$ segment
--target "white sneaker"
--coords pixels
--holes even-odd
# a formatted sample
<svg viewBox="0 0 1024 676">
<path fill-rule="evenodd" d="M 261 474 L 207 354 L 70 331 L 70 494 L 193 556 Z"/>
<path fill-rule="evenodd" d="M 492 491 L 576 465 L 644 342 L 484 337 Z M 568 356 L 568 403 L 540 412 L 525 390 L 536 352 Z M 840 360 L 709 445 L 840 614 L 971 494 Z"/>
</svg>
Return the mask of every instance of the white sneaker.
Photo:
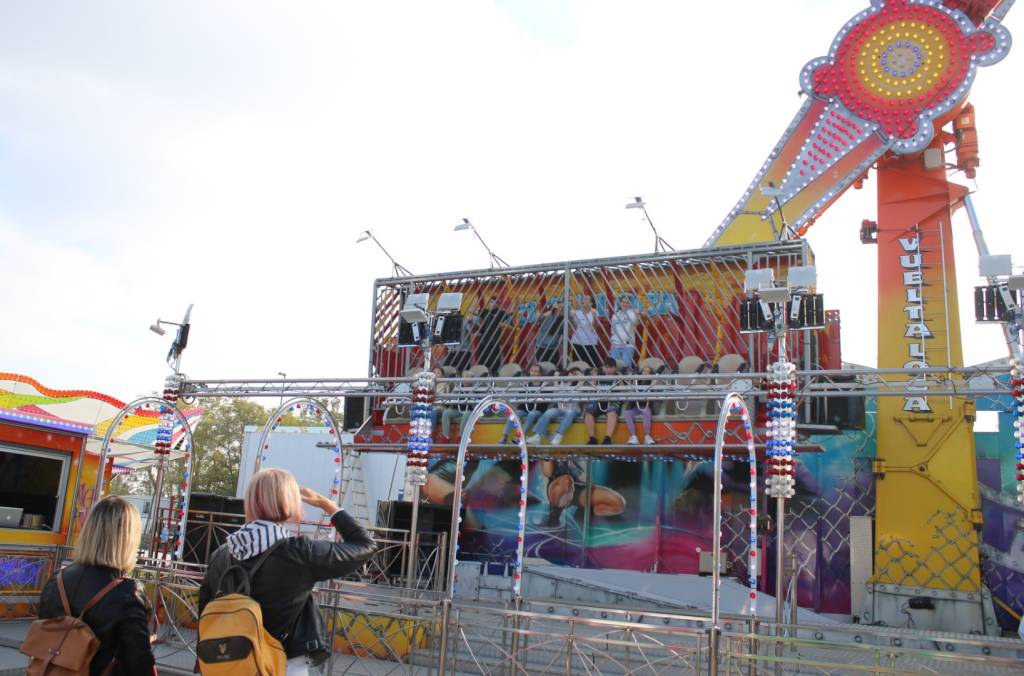
<svg viewBox="0 0 1024 676">
<path fill-rule="evenodd" d="M 638 445 L 639 441 L 636 435 L 631 435 L 628 439 L 626 443 L 628 444 L 626 445 Z"/>
<path fill-rule="evenodd" d="M 655 445 L 656 443 L 654 439 L 649 435 L 645 435 L 645 444 L 648 445 Z"/>
<path fill-rule="evenodd" d="M 529 436 L 526 440 L 526 442 L 531 445 L 541 444 L 541 437 L 536 434 Z"/>
<path fill-rule="evenodd" d="M 560 445 L 563 439 L 563 435 L 555 433 L 552 437 L 550 441 L 551 445 Z"/>
</svg>

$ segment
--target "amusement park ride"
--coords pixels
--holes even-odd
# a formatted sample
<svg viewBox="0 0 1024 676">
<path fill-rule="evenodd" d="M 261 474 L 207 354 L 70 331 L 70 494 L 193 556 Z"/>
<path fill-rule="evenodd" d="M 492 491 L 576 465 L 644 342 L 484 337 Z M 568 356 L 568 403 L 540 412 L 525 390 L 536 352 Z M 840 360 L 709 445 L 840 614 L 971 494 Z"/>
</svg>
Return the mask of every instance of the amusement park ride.
<svg viewBox="0 0 1024 676">
<path fill-rule="evenodd" d="M 498 387 L 503 401 L 521 402 L 537 396 L 514 371 L 458 378 L 460 369 L 439 378 L 412 375 L 411 368 L 444 362 L 456 347 L 430 343 L 429 323 L 420 348 L 399 345 L 403 311 L 420 325 L 444 293 L 462 292 L 467 303 L 498 294 L 517 310 L 502 344 L 511 361 L 532 360 L 537 310 L 556 297 L 567 318 L 574 298 L 588 294 L 607 317 L 608 299 L 625 295 L 645 301 L 648 324 L 641 336 L 649 363 L 671 364 L 672 381 L 661 391 L 615 393 L 624 400 L 665 400 L 665 422 L 657 422 L 655 446 L 586 446 L 576 429 L 562 446 L 542 449 L 546 457 L 697 460 L 710 458 L 719 410 L 707 402 L 724 398 L 736 377 L 745 379 L 744 396 L 769 413 L 755 420 L 757 451 L 766 460 L 768 496 L 778 498 L 779 518 L 792 492 L 796 449 L 814 445 L 795 437 L 795 409 L 816 397 L 877 397 L 877 453 L 872 463 L 875 503 L 873 568 L 863 609 L 852 609 L 864 623 L 900 626 L 911 602 L 936 611 L 934 627 L 967 633 L 993 634 L 991 593 L 983 586 L 980 541 L 983 522 L 973 435 L 975 408 L 963 363 L 951 227 L 954 210 L 964 206 L 970 217 L 988 286 L 978 291 L 979 318 L 1004 324 L 1011 364 L 986 394 L 1014 397 L 1017 481 L 1024 481 L 1021 421 L 1024 417 L 1024 387 L 1021 383 L 1021 282 L 1003 257 L 988 255 L 966 188 L 949 180 L 948 152 L 955 151 L 955 168 L 971 178 L 979 165 L 978 136 L 968 95 L 978 68 L 998 63 L 1010 50 L 1010 35 L 1001 23 L 1013 0 L 875 0 L 840 29 L 827 54 L 809 62 L 799 74 L 804 103 L 745 192 L 701 250 L 421 277 L 402 275 L 376 282 L 367 379 L 203 380 L 174 376 L 163 398 L 172 405 L 180 397 L 240 396 L 295 397 L 282 410 L 326 397 L 362 398 L 370 403 L 351 450 L 407 452 L 409 484 L 418 494 L 427 481 L 427 457 L 456 455 L 457 443 L 432 443 L 429 404 L 475 405 Z M 813 280 L 798 285 L 795 275 L 814 264 L 803 235 L 846 190 L 860 185 L 875 169 L 878 198 L 877 218 L 862 225 L 861 240 L 878 250 L 878 384 L 834 383 L 842 364 L 827 349 L 826 333 L 837 341 L 838 322 L 826 314 L 826 330 L 795 333 L 787 315 L 813 299 Z M 497 424 L 472 437 L 475 454 L 525 462 L 526 452 L 498 445 Z M 768 309 L 770 339 L 740 329 L 740 303 Z M 593 402 L 609 395 L 593 377 L 576 390 L 574 399 Z M 723 378 L 730 353 L 742 353 L 749 372 Z M 745 449 L 741 428 L 734 420 L 724 444 Z M 405 303 L 415 293 L 427 300 L 416 314 Z M 740 280 L 759 270 L 773 271 L 751 285 Z M 442 383 L 467 386 L 461 395 L 437 387 Z M 570 353 L 567 328 L 561 338 L 561 355 Z M 175 422 L 169 413 L 162 422 L 168 434 Z M 460 458 L 471 440 L 465 430 Z"/>
<path fill-rule="evenodd" d="M 864 222 L 860 238 L 878 249 L 878 348 L 880 369 L 954 368 L 963 366 L 951 224 L 954 210 L 966 205 L 983 257 L 987 255 L 966 187 L 950 182 L 946 154 L 951 146 L 956 152 L 956 168 L 972 179 L 979 164 L 974 108 L 966 102 L 977 68 L 997 63 L 1007 54 L 1012 40 L 1001 22 L 1014 2 L 984 1 L 876 1 L 841 28 L 827 55 L 808 62 L 799 78 L 806 101 L 745 193 L 705 245 L 712 247 L 799 237 L 850 187 L 860 185 L 875 168 L 878 199 L 877 222 Z M 903 603 L 922 589 L 955 605 L 982 598 L 978 536 L 982 524 L 973 433 L 975 406 L 970 399 L 928 395 L 929 377 L 910 375 L 915 393 L 879 399 L 877 429 L 875 559 L 865 619 L 896 621 Z M 1011 360 L 1020 360 L 1020 307 L 1007 297 L 1005 321 Z M 937 512 L 948 516 L 946 527 L 967 535 L 970 549 L 945 537 L 935 522 Z M 1002 278 L 991 280 L 1005 292 L 1017 283 L 1007 265 Z M 981 615 L 971 624 L 985 626 Z"/>
</svg>

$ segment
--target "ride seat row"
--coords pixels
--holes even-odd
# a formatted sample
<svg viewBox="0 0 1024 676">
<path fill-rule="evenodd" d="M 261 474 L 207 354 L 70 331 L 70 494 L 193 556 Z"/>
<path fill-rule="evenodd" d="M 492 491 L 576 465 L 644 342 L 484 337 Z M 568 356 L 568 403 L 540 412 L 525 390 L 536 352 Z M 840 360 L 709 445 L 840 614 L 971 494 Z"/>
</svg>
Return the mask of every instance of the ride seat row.
<svg viewBox="0 0 1024 676">
<path fill-rule="evenodd" d="M 677 365 L 675 373 L 682 375 L 708 374 L 708 378 L 688 379 L 685 384 L 698 385 L 725 385 L 736 378 L 715 377 L 741 374 L 749 371 L 749 365 L 742 355 L 731 353 L 722 356 L 711 366 L 698 356 L 685 356 Z M 654 417 L 704 418 L 718 414 L 720 404 L 718 397 L 703 399 L 660 400 L 652 402 Z M 672 385 L 671 371 L 663 359 L 649 356 L 638 363 L 638 369 L 650 368 L 655 374 L 669 376 L 660 382 Z M 407 418 L 408 410 L 404 404 L 392 404 L 385 408 L 385 423 Z M 506 364 L 500 368 L 497 377 L 507 378 L 523 376 L 525 371 L 515 362 Z M 485 377 L 489 373 L 486 366 L 477 364 L 464 371 L 463 377 Z M 550 375 L 557 369 L 551 362 L 539 362 L 543 374 Z M 586 362 L 575 361 L 568 365 L 569 369 L 587 370 L 591 367 Z M 455 377 L 459 375 L 452 366 L 443 366 L 444 377 Z M 423 367 L 412 367 L 408 375 L 415 375 L 423 371 Z M 396 393 L 407 391 L 408 385 L 402 384 L 395 388 Z M 626 366 L 620 362 L 620 370 Z"/>
</svg>

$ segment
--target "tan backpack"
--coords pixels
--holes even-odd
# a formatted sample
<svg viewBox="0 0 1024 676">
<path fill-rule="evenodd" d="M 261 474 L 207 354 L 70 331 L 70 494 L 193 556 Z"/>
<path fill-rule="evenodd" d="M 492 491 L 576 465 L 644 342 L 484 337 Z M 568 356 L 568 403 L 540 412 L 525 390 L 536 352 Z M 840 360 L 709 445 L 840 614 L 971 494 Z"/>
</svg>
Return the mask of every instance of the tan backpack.
<svg viewBox="0 0 1024 676">
<path fill-rule="evenodd" d="M 281 642 L 264 629 L 261 608 L 258 602 L 249 595 L 251 581 L 270 554 L 283 540 L 279 540 L 260 556 L 253 566 L 248 569 L 240 563 L 234 563 L 227 568 L 217 584 L 217 597 L 207 604 L 199 619 L 196 653 L 200 673 L 204 676 L 227 676 L 243 674 L 257 674 L 261 676 L 283 676 L 286 672 L 286 655 Z M 241 586 L 225 594 L 224 585 L 235 572 L 241 576 Z M 234 560 L 228 552 L 229 560 Z"/>
<path fill-rule="evenodd" d="M 20 648 L 21 652 L 30 658 L 26 672 L 27 676 L 89 676 L 91 662 L 100 646 L 100 642 L 87 624 L 83 620 L 84 615 L 109 592 L 122 582 L 124 578 L 118 578 L 110 582 L 87 602 L 77 618 L 72 615 L 61 572 L 57 576 L 57 584 L 65 615 L 61 617 L 37 620 L 33 622 Z M 103 672 L 108 674 L 113 666 L 113 660 Z"/>
</svg>

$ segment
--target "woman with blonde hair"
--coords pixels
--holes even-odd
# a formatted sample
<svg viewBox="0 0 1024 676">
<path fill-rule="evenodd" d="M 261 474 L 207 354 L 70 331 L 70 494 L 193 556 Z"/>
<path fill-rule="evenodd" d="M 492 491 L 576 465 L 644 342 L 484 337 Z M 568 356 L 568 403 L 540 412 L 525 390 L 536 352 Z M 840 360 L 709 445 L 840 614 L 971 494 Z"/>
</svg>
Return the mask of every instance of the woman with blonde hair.
<svg viewBox="0 0 1024 676">
<path fill-rule="evenodd" d="M 141 535 L 141 522 L 138 510 L 130 502 L 112 495 L 97 502 L 89 514 L 77 543 L 75 562 L 65 568 L 45 585 L 40 598 L 39 617 L 43 619 L 84 614 L 83 619 L 100 641 L 100 647 L 90 663 L 90 674 L 134 675 L 155 673 L 155 662 L 151 649 L 149 625 L 151 614 L 150 604 L 135 580 L 125 578 L 135 567 Z"/>
<path fill-rule="evenodd" d="M 288 658 L 288 674 L 307 674 L 309 665 L 318 665 L 330 655 L 330 644 L 326 641 L 324 621 L 312 593 L 315 583 L 347 575 L 357 569 L 376 552 L 377 547 L 363 527 L 332 500 L 308 488 L 300 488 L 292 475 L 283 469 L 264 469 L 253 476 L 246 490 L 244 504 L 246 524 L 228 536 L 225 543 L 212 554 L 199 594 L 199 613 L 214 597 L 232 590 L 224 588 L 226 570 L 237 565 L 249 570 L 259 564 L 257 573 L 251 576 L 250 596 L 260 604 L 264 628 L 282 643 Z M 342 541 L 310 539 L 304 536 L 292 536 L 284 526 L 289 523 L 297 524 L 302 518 L 302 503 L 318 508 L 328 514 Z"/>
</svg>

